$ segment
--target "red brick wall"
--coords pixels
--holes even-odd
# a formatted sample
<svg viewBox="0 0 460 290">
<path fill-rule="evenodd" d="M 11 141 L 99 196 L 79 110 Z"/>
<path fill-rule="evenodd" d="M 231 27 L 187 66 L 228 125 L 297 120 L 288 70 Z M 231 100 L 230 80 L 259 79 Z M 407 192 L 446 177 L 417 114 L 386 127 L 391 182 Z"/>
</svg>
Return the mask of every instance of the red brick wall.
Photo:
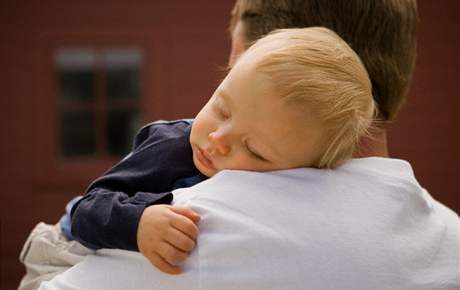
<svg viewBox="0 0 460 290">
<path fill-rule="evenodd" d="M 418 56 L 411 90 L 406 103 L 390 131 L 390 154 L 394 157 L 405 159 L 411 162 L 418 180 L 437 199 L 460 213 L 460 192 L 456 183 L 460 176 L 460 156 L 458 152 L 460 148 L 460 94 L 458 87 L 460 80 L 460 22 L 458 18 L 460 11 L 460 1 L 453 0 L 443 1 L 418 0 L 419 10 Z"/>
</svg>

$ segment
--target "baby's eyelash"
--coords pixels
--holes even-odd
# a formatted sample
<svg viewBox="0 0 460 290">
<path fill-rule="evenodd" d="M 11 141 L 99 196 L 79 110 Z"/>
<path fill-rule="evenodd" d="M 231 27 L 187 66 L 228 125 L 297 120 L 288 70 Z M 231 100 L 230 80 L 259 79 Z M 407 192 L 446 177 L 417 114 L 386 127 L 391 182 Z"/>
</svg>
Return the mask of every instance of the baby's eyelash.
<svg viewBox="0 0 460 290">
<path fill-rule="evenodd" d="M 228 113 L 220 107 L 221 106 L 216 105 L 215 109 L 218 115 L 224 118 L 229 118 L 230 116 L 230 114 Z"/>
<path fill-rule="evenodd" d="M 246 143 L 246 150 L 252 155 L 256 158 L 262 161 L 264 161 L 268 162 L 268 160 L 256 153 L 250 149 L 247 145 Z"/>
<path fill-rule="evenodd" d="M 229 118 L 230 116 L 228 113 L 221 109 L 219 111 L 221 115 L 222 116 L 226 118 Z"/>
</svg>

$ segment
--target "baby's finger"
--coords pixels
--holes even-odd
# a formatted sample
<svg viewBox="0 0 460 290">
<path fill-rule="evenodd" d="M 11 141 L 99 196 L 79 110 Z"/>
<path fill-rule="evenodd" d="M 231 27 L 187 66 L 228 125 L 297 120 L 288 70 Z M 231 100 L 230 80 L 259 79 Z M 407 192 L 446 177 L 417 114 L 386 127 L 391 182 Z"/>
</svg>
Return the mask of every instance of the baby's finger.
<svg viewBox="0 0 460 290">
<path fill-rule="evenodd" d="M 168 263 L 173 266 L 175 266 L 182 262 L 188 257 L 188 253 L 185 252 L 178 249 L 172 245 L 167 242 L 161 242 L 158 247 L 157 251 L 162 258 Z"/>
<path fill-rule="evenodd" d="M 194 240 L 193 240 L 186 234 L 180 231 L 175 228 L 170 228 L 166 236 L 164 237 L 167 242 L 179 249 L 185 252 L 190 252 L 194 248 L 196 244 Z"/>
<path fill-rule="evenodd" d="M 165 261 L 159 254 L 152 252 L 147 257 L 150 262 L 157 268 L 161 271 L 165 273 L 174 275 L 179 274 L 183 271 L 182 270 L 179 266 L 174 266 Z"/>
<path fill-rule="evenodd" d="M 174 212 L 178 214 L 182 215 L 189 218 L 190 219 L 195 223 L 199 222 L 200 218 L 200 216 L 195 212 L 189 208 L 171 206 L 170 209 Z"/>
<path fill-rule="evenodd" d="M 199 230 L 196 224 L 190 219 L 182 215 L 178 214 L 177 213 L 176 217 L 171 220 L 171 225 L 178 230 L 187 235 L 193 240 L 196 241 L 196 240 L 198 236 Z"/>
</svg>

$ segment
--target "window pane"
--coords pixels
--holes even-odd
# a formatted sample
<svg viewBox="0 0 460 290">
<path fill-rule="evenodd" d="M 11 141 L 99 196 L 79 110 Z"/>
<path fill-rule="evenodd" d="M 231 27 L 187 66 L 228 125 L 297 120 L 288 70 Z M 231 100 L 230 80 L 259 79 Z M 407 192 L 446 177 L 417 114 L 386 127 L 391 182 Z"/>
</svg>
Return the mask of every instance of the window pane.
<svg viewBox="0 0 460 290">
<path fill-rule="evenodd" d="M 94 155 L 96 151 L 94 117 L 91 112 L 61 112 L 61 132 L 60 136 L 61 152 L 62 156 L 67 157 L 77 157 Z"/>
<path fill-rule="evenodd" d="M 135 99 L 140 97 L 142 93 L 141 90 L 141 80 L 140 75 L 142 63 L 142 56 L 139 50 L 133 49 L 111 49 L 104 52 L 104 62 L 106 70 L 107 84 L 107 95 L 109 99 Z"/>
<path fill-rule="evenodd" d="M 136 110 L 113 110 L 109 112 L 108 119 L 108 150 L 110 154 L 115 155 L 124 155 L 131 151 L 132 146 L 134 137 L 138 130 L 140 126 L 140 113 Z"/>
<path fill-rule="evenodd" d="M 59 95 L 61 98 L 71 100 L 92 100 L 94 97 L 94 93 L 95 61 L 96 57 L 93 51 L 81 49 L 60 49 L 56 51 L 55 60 L 55 64 L 57 71 Z"/>
</svg>

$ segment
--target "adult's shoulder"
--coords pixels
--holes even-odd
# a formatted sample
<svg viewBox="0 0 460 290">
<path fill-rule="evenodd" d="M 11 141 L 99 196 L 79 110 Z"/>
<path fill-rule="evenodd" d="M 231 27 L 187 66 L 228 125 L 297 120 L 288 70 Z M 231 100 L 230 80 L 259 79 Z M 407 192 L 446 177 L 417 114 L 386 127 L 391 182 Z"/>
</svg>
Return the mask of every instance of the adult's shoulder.
<svg viewBox="0 0 460 290">
<path fill-rule="evenodd" d="M 459 289 L 460 238 L 458 234 L 458 220 L 454 214 L 441 210 L 439 205 L 433 206 L 428 193 L 421 194 L 421 199 L 408 198 L 403 192 L 412 189 L 401 180 L 389 185 L 394 179 L 389 175 L 380 180 L 370 178 L 369 183 L 383 190 L 373 192 L 369 186 L 359 186 L 376 172 L 366 175 L 361 169 L 369 167 L 355 163 L 332 171 L 309 169 L 297 169 L 264 173 L 237 171 L 223 171 L 196 186 L 175 191 L 175 204 L 182 206 L 188 206 L 201 215 L 199 240 L 196 248 L 183 265 L 185 273 L 174 277 L 157 272 L 139 253 L 96 255 L 88 258 L 75 267 L 54 279 L 50 286 L 41 289 L 69 289 L 61 286 L 73 283 L 79 286 L 70 289 L 218 289 L 224 290 L 235 289 L 357 289 Z M 438 211 L 444 212 L 445 217 L 451 219 L 452 225 L 447 227 Z M 383 162 L 388 171 L 396 169 Z M 400 192 L 384 195 L 388 191 L 399 190 Z M 358 184 L 353 181 L 352 175 L 357 176 Z"/>
<path fill-rule="evenodd" d="M 214 177 L 191 188 L 180 190 L 175 196 L 177 204 L 191 207 L 201 215 L 199 249 L 202 279 L 215 289 L 223 286 L 221 281 L 225 277 L 215 273 L 211 269 L 223 269 L 234 278 L 235 283 L 247 288 L 256 276 L 260 282 L 255 289 L 304 289 L 307 284 L 313 289 L 358 289 L 392 289 L 426 289 L 446 283 L 454 289 L 460 285 L 458 269 L 460 259 L 458 227 L 447 227 L 441 222 L 444 218 L 433 209 L 429 194 L 417 184 L 407 162 L 395 160 L 358 160 L 336 170 L 298 169 L 261 173 L 238 171 L 222 171 Z M 446 230 L 450 232 L 449 241 L 445 240 Z M 416 277 L 427 277 L 421 280 Z"/>
</svg>

